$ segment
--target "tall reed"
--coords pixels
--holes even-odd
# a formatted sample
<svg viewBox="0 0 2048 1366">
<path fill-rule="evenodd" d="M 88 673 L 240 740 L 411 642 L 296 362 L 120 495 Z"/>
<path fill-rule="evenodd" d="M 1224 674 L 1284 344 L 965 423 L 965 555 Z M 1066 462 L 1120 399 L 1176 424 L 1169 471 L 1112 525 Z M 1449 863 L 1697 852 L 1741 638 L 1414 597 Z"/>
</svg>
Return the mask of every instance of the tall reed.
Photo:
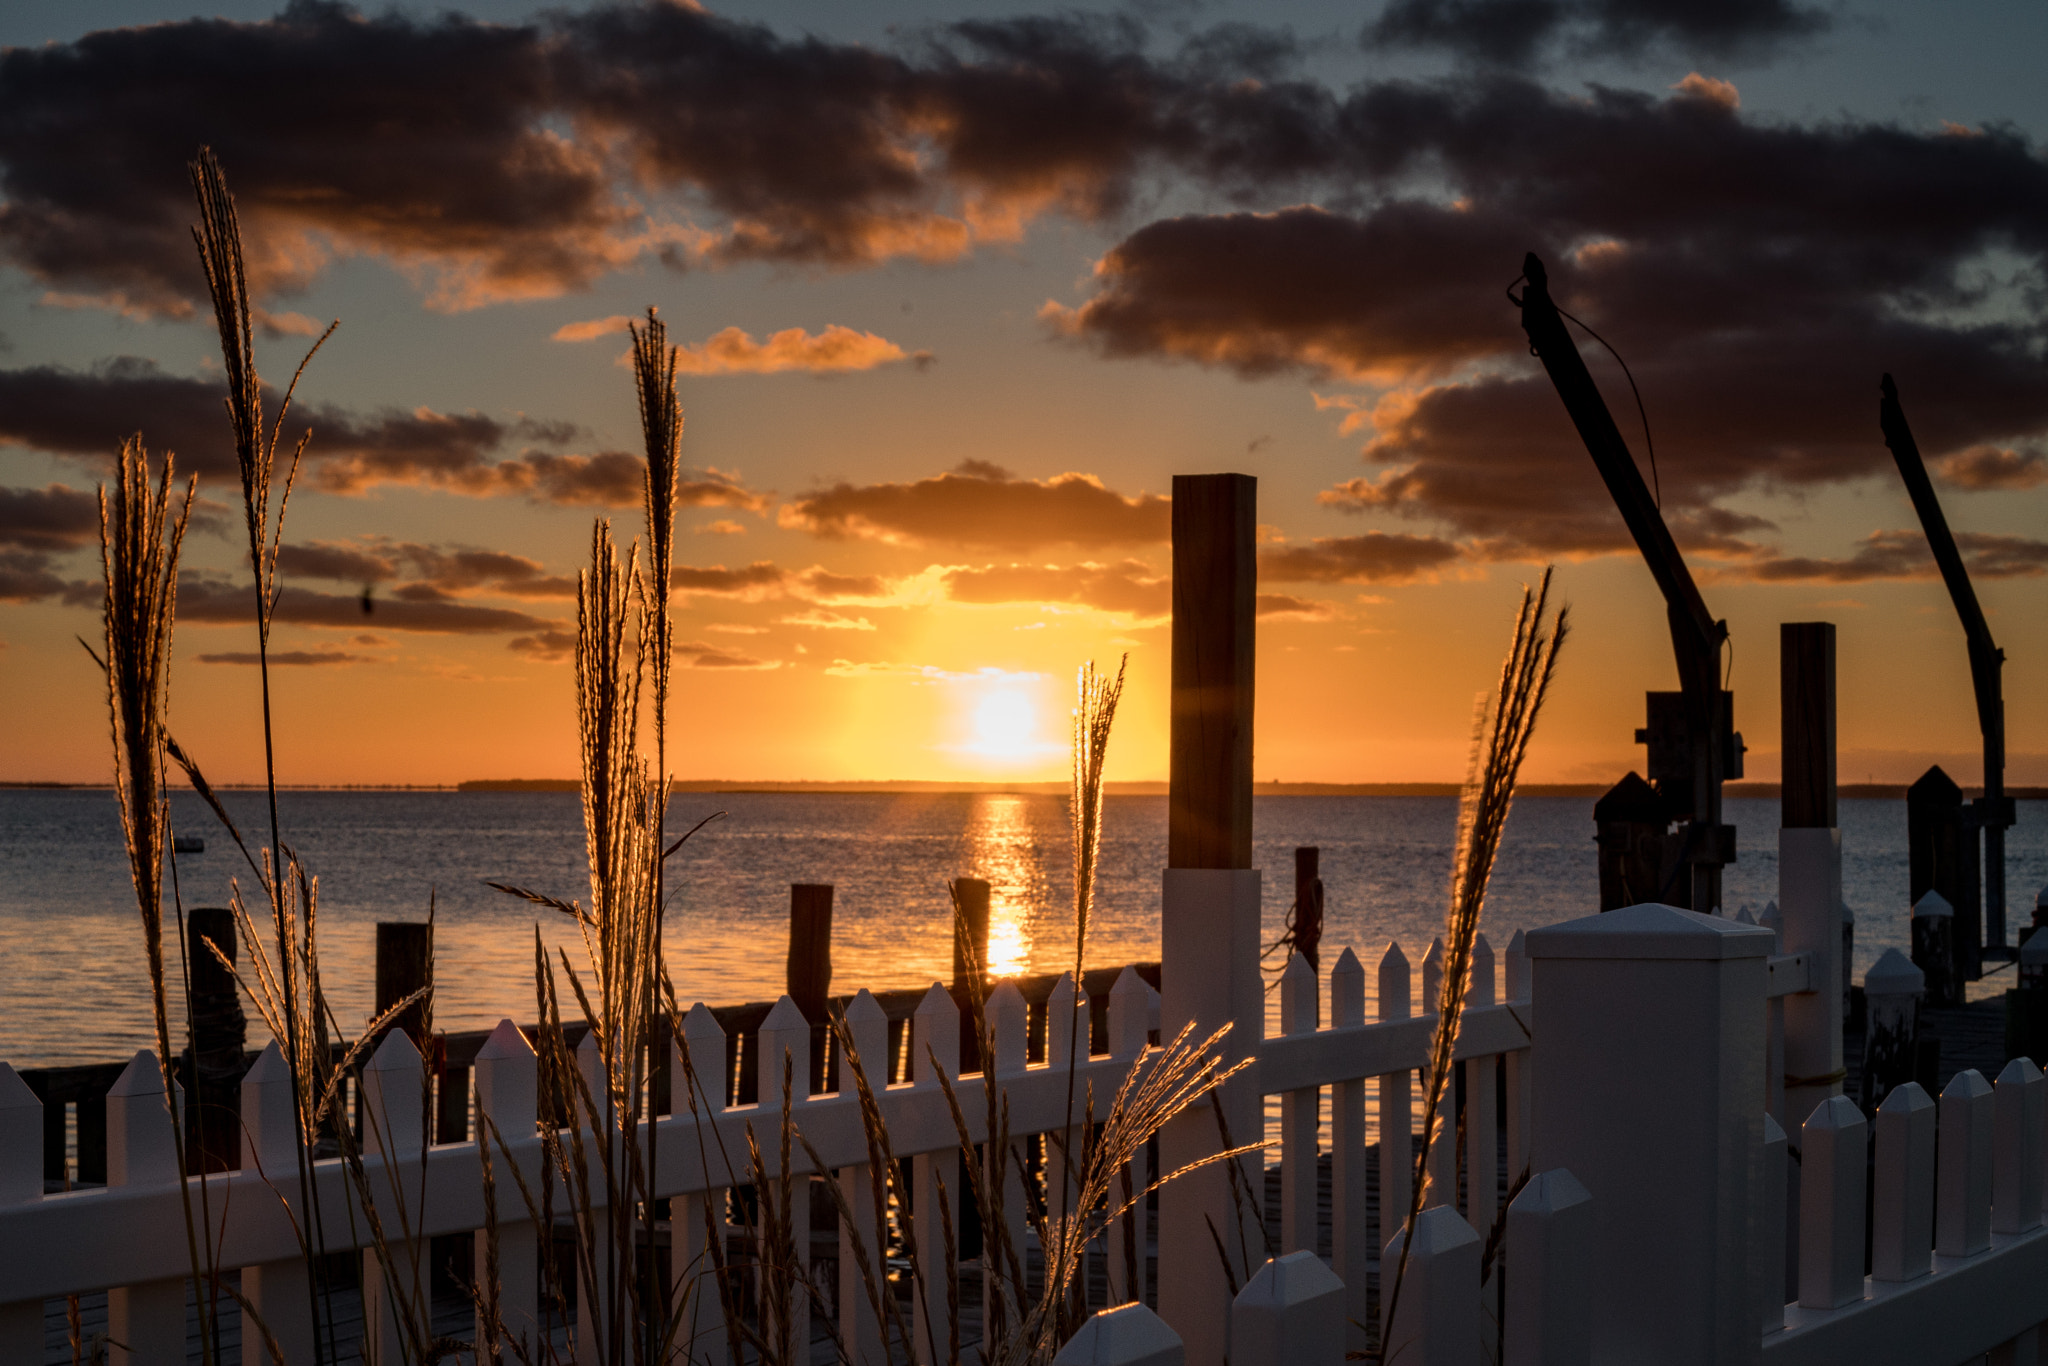
<svg viewBox="0 0 2048 1366">
<path fill-rule="evenodd" d="M 1454 1054 L 1471 979 L 1472 959 L 1488 886 L 1512 804 L 1520 769 L 1553 678 L 1558 655 L 1569 634 L 1569 607 L 1564 605 L 1547 621 L 1552 570 L 1546 566 L 1537 589 L 1524 588 L 1508 652 L 1495 690 L 1477 701 L 1468 774 L 1462 789 L 1444 938 L 1445 955 L 1425 1084 L 1424 1132 L 1403 1229 L 1412 1233 L 1416 1217 L 1432 1198 L 1455 1204 L 1457 1193 L 1431 1190 L 1429 1155 L 1434 1145 L 1445 1138 L 1441 1110 L 1453 1076 Z M 1409 1241 L 1405 1238 L 1381 1320 L 1391 1328 L 1409 1260 Z"/>
</svg>

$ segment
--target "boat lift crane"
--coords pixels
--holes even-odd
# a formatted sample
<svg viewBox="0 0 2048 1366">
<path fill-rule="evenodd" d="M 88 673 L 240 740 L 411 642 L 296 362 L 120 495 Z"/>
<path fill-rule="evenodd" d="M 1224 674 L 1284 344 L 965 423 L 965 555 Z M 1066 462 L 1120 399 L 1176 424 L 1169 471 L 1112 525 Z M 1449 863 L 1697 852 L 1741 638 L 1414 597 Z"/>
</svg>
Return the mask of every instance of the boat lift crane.
<svg viewBox="0 0 2048 1366">
<path fill-rule="evenodd" d="M 2002 695 L 2003 651 L 1996 646 L 1901 405 L 1892 375 L 1885 373 L 1881 382 L 1880 424 L 1965 633 L 1983 747 L 1983 793 L 1969 807 L 1969 819 L 1983 833 L 1984 958 L 2012 958 L 2017 950 L 2006 944 L 2005 921 L 2006 902 L 2004 832 L 2015 823 L 2015 806 L 2004 790 L 2004 715 Z"/>
<path fill-rule="evenodd" d="M 1732 695 L 1722 688 L 1722 648 L 1728 637 L 1726 623 L 1710 614 L 1652 495 L 1549 294 L 1544 266 L 1534 253 L 1527 254 L 1523 269 L 1524 291 L 1516 301 L 1532 351 L 1541 360 L 1665 599 L 1681 692 L 1648 694 L 1648 726 L 1636 735 L 1648 747 L 1650 777 L 1683 829 L 1674 875 L 1689 868 L 1690 886 L 1667 890 L 1689 895 L 1681 904 L 1707 912 L 1721 906 L 1721 869 L 1736 859 L 1735 827 L 1722 823 L 1722 782 L 1741 776 L 1742 743 L 1732 726 Z"/>
</svg>

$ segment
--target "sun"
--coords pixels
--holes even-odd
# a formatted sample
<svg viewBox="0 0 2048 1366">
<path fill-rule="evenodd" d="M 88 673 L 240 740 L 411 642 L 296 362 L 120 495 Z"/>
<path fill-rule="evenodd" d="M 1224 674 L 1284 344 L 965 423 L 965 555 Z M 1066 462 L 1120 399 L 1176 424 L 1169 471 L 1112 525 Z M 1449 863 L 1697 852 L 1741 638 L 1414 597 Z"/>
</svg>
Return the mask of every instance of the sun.
<svg viewBox="0 0 2048 1366">
<path fill-rule="evenodd" d="M 973 720 L 973 742 L 967 747 L 974 752 L 991 757 L 1005 758 L 1022 757 L 1036 753 L 1037 710 L 1031 698 L 1024 692 L 1006 689 L 992 692 L 983 697 L 975 709 Z"/>
</svg>

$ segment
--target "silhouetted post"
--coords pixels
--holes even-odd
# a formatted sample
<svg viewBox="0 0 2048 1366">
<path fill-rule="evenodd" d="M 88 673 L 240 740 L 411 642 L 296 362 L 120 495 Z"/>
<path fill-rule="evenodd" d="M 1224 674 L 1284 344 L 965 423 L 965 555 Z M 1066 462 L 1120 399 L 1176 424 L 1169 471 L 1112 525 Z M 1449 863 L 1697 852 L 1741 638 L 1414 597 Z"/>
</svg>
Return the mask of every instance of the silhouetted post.
<svg viewBox="0 0 2048 1366">
<path fill-rule="evenodd" d="M 785 989 L 812 1027 L 810 1091 L 821 1090 L 830 1082 L 828 1003 L 832 973 L 831 940 L 834 888 L 832 884 L 792 884 L 790 890 L 790 924 Z"/>
<path fill-rule="evenodd" d="M 1295 891 L 1292 937 L 1293 947 L 1304 959 L 1312 971 L 1319 971 L 1319 945 L 1323 927 L 1324 889 L 1319 874 L 1319 847 L 1296 847 L 1295 852 Z"/>
<path fill-rule="evenodd" d="M 186 937 L 191 1003 L 192 1064 L 188 1079 L 187 1131 L 194 1171 L 221 1171 L 239 1168 L 239 1095 L 246 1024 L 234 976 L 208 945 L 215 946 L 231 965 L 237 959 L 237 937 L 233 912 L 225 908 L 197 908 L 187 913 Z"/>
<path fill-rule="evenodd" d="M 973 1012 L 973 981 L 980 976 L 984 992 L 988 989 L 988 951 L 990 927 L 991 886 L 986 880 L 962 877 L 949 884 L 954 913 L 952 997 L 961 1007 L 961 1069 L 968 1072 L 980 1070 L 979 1039 Z"/>
<path fill-rule="evenodd" d="M 1595 815 L 1601 912 L 1649 902 L 1682 905 L 1690 902 L 1690 879 L 1679 876 L 1678 847 L 1669 831 L 1673 819 L 1666 801 L 1651 784 L 1632 770 L 1595 802 Z"/>
<path fill-rule="evenodd" d="M 1977 828 L 1968 821 L 1961 790 L 1938 765 L 1931 768 L 1908 789 L 1909 899 L 1916 903 L 1927 891 L 1938 891 L 1954 910 L 1953 965 L 1950 974 L 1958 984 L 1981 977 L 1982 929 Z"/>
<path fill-rule="evenodd" d="M 411 994 L 431 985 L 433 976 L 432 924 L 423 922 L 378 922 L 376 926 L 375 1013 L 378 1017 Z M 404 1030 L 424 1056 L 431 1045 L 426 1036 L 427 999 L 413 1003 L 393 1021 L 392 1027 Z"/>
<path fill-rule="evenodd" d="M 1810 1115 L 1823 1100 L 1843 1094 L 1843 947 L 1840 835 L 1838 830 L 1835 737 L 1835 626 L 1830 622 L 1782 623 L 1780 629 L 1782 792 L 1778 901 L 1783 919 L 1784 952 L 1810 954 L 1813 990 L 1785 997 L 1785 1113 L 1796 1118 Z"/>
<path fill-rule="evenodd" d="M 1260 876 L 1252 867 L 1252 761 L 1256 563 L 1256 480 L 1247 475 L 1176 476 L 1172 512 L 1173 551 L 1168 860 L 1162 903 L 1161 1036 L 1169 1039 L 1191 1022 L 1199 1033 L 1230 1025 L 1219 1049 L 1226 1067 L 1256 1052 L 1262 1024 L 1263 988 L 1260 972 Z M 1215 1162 L 1180 1178 L 1159 1192 L 1159 1315 L 1190 1344 L 1188 1366 L 1215 1366 L 1226 1343 L 1231 1284 L 1244 1285 L 1258 1265 L 1224 1267 L 1215 1250 L 1264 1246 L 1256 1231 L 1240 1237 L 1239 1220 L 1257 1227 L 1258 1164 L 1241 1162 L 1235 1178 L 1250 1199 L 1233 1199 L 1233 1176 Z M 1242 1073 L 1219 1089 L 1218 1107 L 1193 1106 L 1159 1135 L 1161 1170 L 1176 1171 L 1217 1153 L 1221 1126 L 1235 1145 L 1255 1141 L 1261 1130 L 1260 1098 L 1251 1079 Z"/>
<path fill-rule="evenodd" d="M 1962 984 L 1954 969 L 1953 931 L 1954 919 L 1952 907 L 1939 892 L 1929 890 L 1914 903 L 1911 910 L 1911 950 L 1913 963 L 1923 971 L 1927 1005 L 1937 1008 L 1950 1008 L 1962 1004 Z"/>
</svg>

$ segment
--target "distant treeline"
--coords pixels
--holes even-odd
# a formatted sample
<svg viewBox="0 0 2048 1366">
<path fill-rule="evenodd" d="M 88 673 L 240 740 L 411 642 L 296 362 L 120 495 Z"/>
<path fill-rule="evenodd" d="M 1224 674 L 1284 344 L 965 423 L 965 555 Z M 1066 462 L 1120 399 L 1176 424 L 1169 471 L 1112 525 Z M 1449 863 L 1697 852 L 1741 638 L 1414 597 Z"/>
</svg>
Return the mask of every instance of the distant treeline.
<svg viewBox="0 0 2048 1366">
<path fill-rule="evenodd" d="M 1061 794 L 1069 789 L 1065 782 L 984 783 L 952 781 L 778 781 L 690 780 L 676 782 L 675 791 L 735 793 L 888 794 L 990 793 Z M 1456 783 L 1291 783 L 1272 781 L 1255 785 L 1255 796 L 1457 796 L 1461 788 Z M 576 779 L 486 779 L 461 782 L 456 789 L 467 792 L 577 792 L 581 787 Z M 1533 797 L 1598 797 L 1607 791 L 1608 783 L 1545 784 L 1529 783 L 1520 785 L 1518 795 Z M 1843 798 L 1904 799 L 1907 784 L 1840 784 L 1838 793 Z M 1776 799 L 1782 794 L 1778 782 L 1742 782 L 1725 785 L 1727 796 Z M 1106 782 L 1105 789 L 1111 795 L 1166 795 L 1168 785 L 1162 781 Z M 2012 797 L 2031 800 L 2048 799 L 2048 786 L 2010 786 L 2007 790 Z M 1981 788 L 1965 787 L 1965 795 L 1979 795 Z"/>
</svg>

